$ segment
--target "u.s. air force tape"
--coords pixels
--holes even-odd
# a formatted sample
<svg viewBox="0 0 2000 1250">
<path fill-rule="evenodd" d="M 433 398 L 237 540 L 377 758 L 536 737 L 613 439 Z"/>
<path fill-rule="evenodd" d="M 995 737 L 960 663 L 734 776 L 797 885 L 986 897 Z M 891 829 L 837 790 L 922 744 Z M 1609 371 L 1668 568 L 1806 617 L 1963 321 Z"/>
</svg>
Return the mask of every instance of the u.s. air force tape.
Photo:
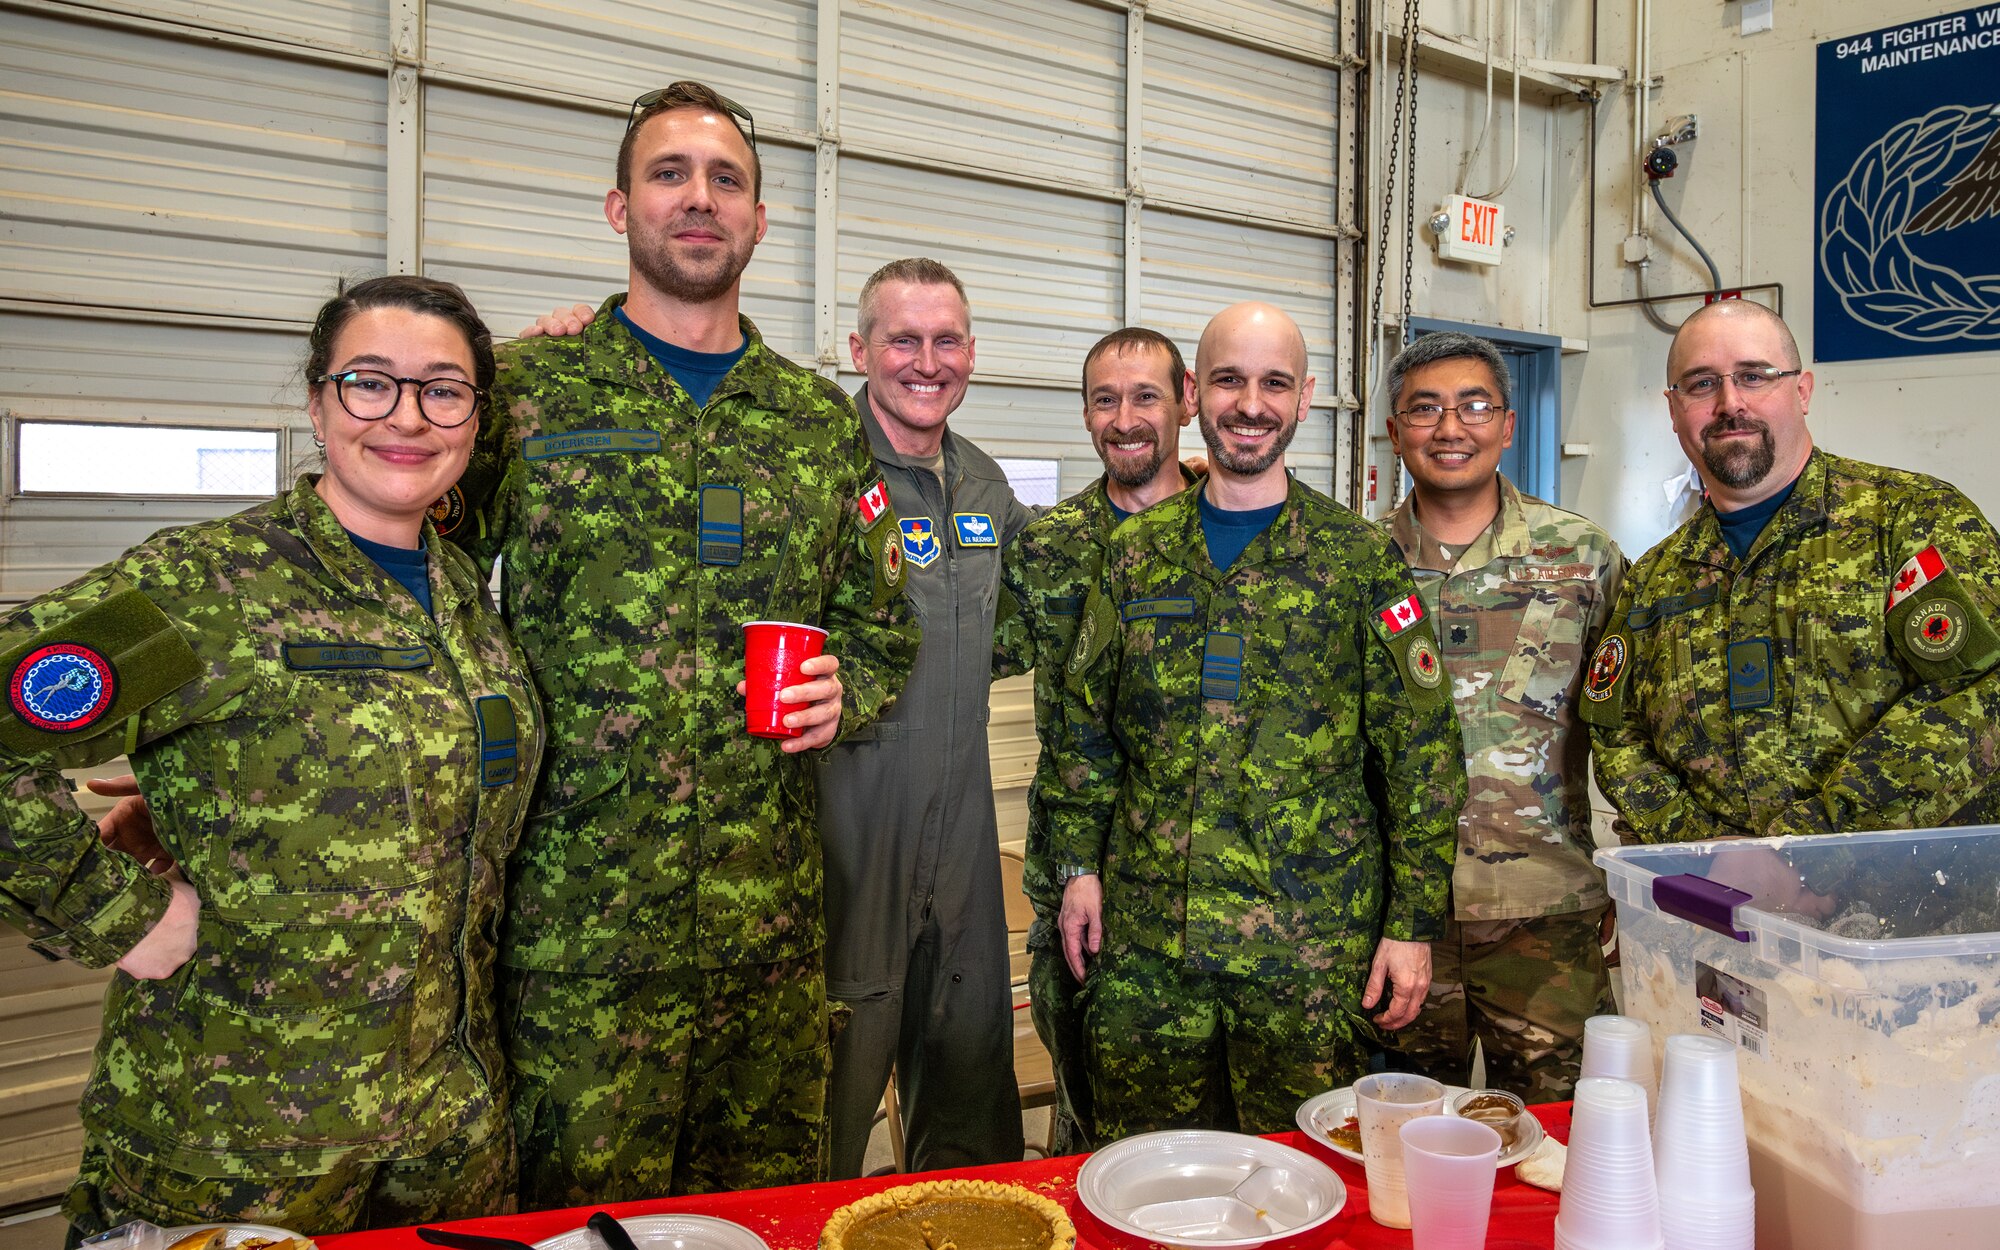
<svg viewBox="0 0 2000 1250">
<path fill-rule="evenodd" d="M 125 720 L 200 674 L 203 668 L 190 646 L 162 611 L 141 591 L 127 586 L 68 618 L 47 626 L 33 638 L 0 656 L 0 674 L 7 682 L 8 712 L 0 717 L 0 743 L 23 754 L 53 749 L 90 736 L 93 730 Z"/>
</svg>

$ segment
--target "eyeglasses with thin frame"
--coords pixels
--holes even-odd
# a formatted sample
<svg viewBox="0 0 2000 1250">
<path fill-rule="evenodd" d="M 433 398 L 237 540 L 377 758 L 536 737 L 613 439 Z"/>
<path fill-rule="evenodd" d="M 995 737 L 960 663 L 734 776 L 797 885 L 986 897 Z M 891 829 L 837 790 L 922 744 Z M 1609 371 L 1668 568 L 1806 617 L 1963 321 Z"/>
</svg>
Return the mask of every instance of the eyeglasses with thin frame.
<svg viewBox="0 0 2000 1250">
<path fill-rule="evenodd" d="M 1775 366 L 1759 366 L 1730 371 L 1726 373 L 1703 373 L 1685 379 L 1679 383 L 1670 385 L 1665 389 L 1669 395 L 1677 394 L 1692 405 L 1711 402 L 1719 398 L 1723 380 L 1727 378 L 1733 381 L 1738 389 L 1751 394 L 1762 391 L 1784 378 L 1800 375 L 1803 369 L 1781 369 Z"/>
<path fill-rule="evenodd" d="M 1487 424 L 1506 410 L 1500 404 L 1487 400 L 1471 400 L 1455 405 L 1417 404 L 1394 414 L 1410 427 L 1425 428 L 1440 425 L 1446 412 L 1455 412 L 1463 425 L 1476 426 Z"/>
<path fill-rule="evenodd" d="M 672 86 L 646 92 L 633 100 L 628 113 L 626 130 L 628 133 L 646 110 L 664 101 L 673 90 Z M 729 98 L 718 94 L 714 96 L 727 112 L 741 122 L 748 132 L 748 140 L 753 152 L 757 150 L 756 123 L 749 111 Z"/>
<path fill-rule="evenodd" d="M 445 377 L 422 379 L 399 377 L 375 370 L 352 370 L 321 375 L 313 380 L 315 384 L 333 383 L 342 408 L 351 416 L 364 421 L 378 421 L 390 416 L 400 402 L 403 385 L 415 386 L 419 413 L 432 425 L 445 430 L 461 426 L 476 413 L 487 391 L 459 378 Z"/>
</svg>

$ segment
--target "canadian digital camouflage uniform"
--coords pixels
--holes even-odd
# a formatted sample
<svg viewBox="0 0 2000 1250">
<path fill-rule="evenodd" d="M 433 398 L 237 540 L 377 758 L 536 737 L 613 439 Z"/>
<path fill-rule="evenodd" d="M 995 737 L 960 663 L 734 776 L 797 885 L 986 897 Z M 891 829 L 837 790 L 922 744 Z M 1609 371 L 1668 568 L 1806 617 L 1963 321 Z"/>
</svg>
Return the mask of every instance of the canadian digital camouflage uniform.
<svg viewBox="0 0 2000 1250">
<path fill-rule="evenodd" d="M 548 758 L 511 876 L 502 954 L 526 1207 L 813 1180 L 822 1172 L 828 1013 L 823 988 L 822 862 L 811 760 L 744 732 L 742 623 L 765 618 L 823 625 L 844 686 L 843 733 L 869 723 L 904 682 L 920 637 L 903 596 L 896 518 L 888 507 L 864 514 L 858 501 L 880 479 L 852 406 L 836 386 L 782 358 L 742 319 L 746 352 L 700 408 L 613 315 L 621 294 L 577 337 L 528 339 L 502 347 L 492 409 L 464 479 L 439 507 L 455 521 L 449 534 L 482 561 L 501 557 L 501 609 L 528 654 L 550 721 Z"/>
<path fill-rule="evenodd" d="M 1406 566 L 1384 532 L 1295 480 L 1280 514 L 1224 573 L 1209 561 L 1195 491 L 1186 491 L 1124 522 L 1111 535 L 1101 582 L 1086 604 L 1066 668 L 1063 727 L 1055 760 L 1061 786 L 1048 791 L 1049 856 L 1060 870 L 1097 870 L 1103 889 L 1104 947 L 1084 989 L 1094 1118 L 1103 1140 L 1153 1128 L 1192 1125 L 1269 1132 L 1289 1124 L 1300 1100 L 1362 1074 L 1370 1029 L 1359 1002 L 1379 940 L 1431 941 L 1443 933 L 1457 813 L 1466 793 L 1461 741 L 1430 626 Z"/>
<path fill-rule="evenodd" d="M 1465 745 L 1468 797 L 1459 818 L 1450 925 L 1433 948 L 1433 984 L 1420 1019 L 1392 1037 L 1394 1047 L 1414 1068 L 1449 1084 L 1467 1085 L 1475 1040 L 1483 1044 L 1488 1084 L 1535 1102 L 1566 1100 L 1577 1076 L 1585 1020 L 1611 1008 L 1609 980 L 1599 944 L 1599 927 L 1609 902 L 1593 853 L 1587 766 L 1589 739 L 1576 708 L 1592 643 L 1611 611 L 1625 562 L 1613 540 L 1592 522 L 1522 493 L 1499 475 L 1499 511 L 1491 527 L 1468 546 L 1445 547 L 1423 529 L 1411 495 L 1385 521 L 1410 566 L 1437 633 Z"/>
<path fill-rule="evenodd" d="M 196 954 L 165 980 L 114 977 L 81 1114 L 88 1134 L 85 1167 L 65 1210 L 84 1232 L 139 1216 L 165 1226 L 221 1218 L 264 1220 L 315 1233 L 378 1222 L 487 1213 L 505 1196 L 508 1129 L 493 980 L 504 866 L 520 835 L 543 732 L 525 663 L 488 605 L 483 577 L 426 526 L 434 616 L 354 546 L 305 477 L 289 494 L 236 516 L 170 531 L 16 612 L 0 626 L 0 672 L 17 680 L 52 646 L 90 649 L 109 660 L 117 691 L 96 722 L 79 713 L 73 731 L 39 729 L 17 704 L 0 718 L 0 911 L 47 951 L 99 967 L 115 962 L 164 914 L 168 885 L 102 845 L 59 771 L 129 755 L 159 837 L 201 899 Z M 428 1203 L 403 1188 L 379 1206 L 364 1181 L 374 1164 L 393 1161 L 406 1179 L 436 1157 L 501 1163 L 428 1176 Z"/>
<path fill-rule="evenodd" d="M 1119 520 L 1102 477 L 1037 518 L 1004 553 L 1000 604 L 995 634 L 994 677 L 998 679 L 1034 671 L 1034 718 L 1040 747 L 1029 796 L 1022 885 L 1035 915 L 1028 938 L 1030 1008 L 1038 1035 L 1051 1056 L 1057 1091 L 1054 1152 L 1062 1155 L 1091 1149 L 1093 1138 L 1077 982 L 1066 966 L 1056 926 L 1063 892 L 1049 854 L 1048 795 L 1060 787 L 1053 744 L 1060 725 L 1065 666 L 1087 596 L 1097 584 L 1109 535 Z M 1200 480 L 1184 466 L 1178 466 L 1184 489 Z"/>
<path fill-rule="evenodd" d="M 1617 807 L 1627 841 L 1656 842 L 1984 824 L 2000 818 L 2000 639 L 1992 624 L 2000 607 L 2000 549 L 1992 526 L 1958 490 L 1933 478 L 1814 451 L 1786 500 L 1741 561 L 1726 546 L 1710 505 L 1633 565 L 1588 675 L 1582 712 L 1592 731 L 1598 784 Z M 1805 883 L 1819 893 L 1839 893 L 1848 869 L 1842 855 L 1813 855 Z"/>
</svg>

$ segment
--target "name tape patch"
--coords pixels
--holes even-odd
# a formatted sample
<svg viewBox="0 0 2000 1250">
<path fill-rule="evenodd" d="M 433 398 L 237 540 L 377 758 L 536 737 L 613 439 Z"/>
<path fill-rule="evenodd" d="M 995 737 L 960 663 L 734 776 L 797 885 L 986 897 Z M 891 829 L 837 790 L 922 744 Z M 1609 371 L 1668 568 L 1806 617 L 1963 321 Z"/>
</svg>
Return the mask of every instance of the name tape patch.
<svg viewBox="0 0 2000 1250">
<path fill-rule="evenodd" d="M 430 647 L 390 648 L 361 644 L 325 643 L 285 644 L 283 652 L 287 667 L 299 671 L 351 670 L 356 669 L 415 670 L 431 666 L 433 659 Z"/>
<path fill-rule="evenodd" d="M 522 441 L 523 460 L 536 461 L 582 454 L 623 453 L 650 453 L 660 450 L 661 437 L 657 432 L 619 429 L 578 430 L 563 434 L 525 437 Z"/>
</svg>

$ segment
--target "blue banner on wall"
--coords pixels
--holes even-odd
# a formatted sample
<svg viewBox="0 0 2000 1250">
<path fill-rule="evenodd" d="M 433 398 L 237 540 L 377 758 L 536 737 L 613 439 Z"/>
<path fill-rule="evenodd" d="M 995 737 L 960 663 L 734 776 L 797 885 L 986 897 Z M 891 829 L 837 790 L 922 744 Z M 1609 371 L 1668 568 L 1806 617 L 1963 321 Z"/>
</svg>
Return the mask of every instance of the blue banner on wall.
<svg viewBox="0 0 2000 1250">
<path fill-rule="evenodd" d="M 1820 362 L 2000 350 L 2000 4 L 1991 4 L 1818 44 L 1816 194 L 1819 227 L 1815 290 L 1814 356 Z"/>
</svg>

